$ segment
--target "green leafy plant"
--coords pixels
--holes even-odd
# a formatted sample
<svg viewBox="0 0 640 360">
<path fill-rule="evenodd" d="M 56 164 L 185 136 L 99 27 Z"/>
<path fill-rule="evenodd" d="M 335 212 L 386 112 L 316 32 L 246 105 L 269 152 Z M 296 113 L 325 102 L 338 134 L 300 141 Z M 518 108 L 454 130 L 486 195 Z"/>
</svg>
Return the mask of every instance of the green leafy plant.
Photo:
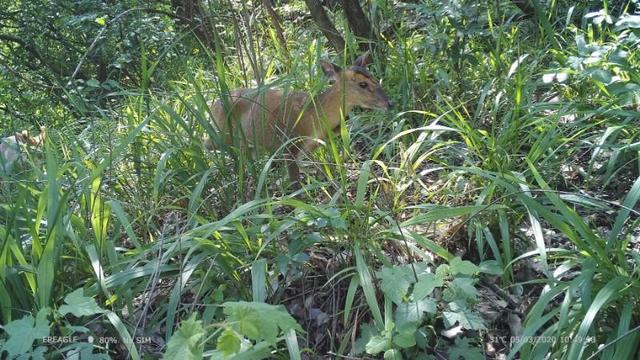
<svg viewBox="0 0 640 360">
<path fill-rule="evenodd" d="M 31 315 L 27 315 L 3 326 L 6 338 L 0 340 L 0 354 L 6 354 L 10 359 L 28 356 L 32 358 L 43 359 L 45 354 L 62 354 L 66 356 L 79 356 L 89 359 L 104 359 L 109 357 L 93 352 L 102 344 L 98 339 L 103 335 L 92 334 L 89 328 L 85 327 L 80 321 L 83 317 L 97 319 L 105 318 L 110 323 L 133 359 L 138 359 L 139 355 L 132 338 L 118 315 L 99 306 L 93 297 L 85 296 L 83 289 L 79 288 L 65 296 L 64 303 L 56 311 L 46 307 L 38 311 L 35 318 Z M 55 324 L 63 329 L 61 334 L 52 332 L 52 328 Z M 72 320 L 68 318 L 69 314 L 73 315 Z M 110 341 L 116 342 L 115 338 Z"/>
<path fill-rule="evenodd" d="M 358 342 L 365 347 L 359 349 L 373 355 L 383 352 L 385 357 L 393 359 L 412 358 L 433 348 L 435 341 L 429 329 L 436 326 L 437 318 L 441 317 L 445 329 L 450 329 L 457 325 L 463 330 L 487 330 L 486 323 L 478 313 L 472 309 L 477 299 L 477 292 L 475 286 L 476 276 L 481 272 L 481 268 L 466 260 L 462 260 L 454 256 L 448 264 L 442 264 L 436 267 L 424 262 L 418 262 L 406 265 L 386 266 L 376 273 L 380 283 L 380 289 L 385 297 L 385 310 L 384 327 L 378 333 L 373 325 L 365 325 L 362 330 L 363 336 Z M 456 359 L 461 349 L 469 347 L 469 339 L 463 340 L 457 338 L 455 346 L 451 348 L 451 356 Z M 480 354 L 477 348 L 471 352 Z"/>
</svg>

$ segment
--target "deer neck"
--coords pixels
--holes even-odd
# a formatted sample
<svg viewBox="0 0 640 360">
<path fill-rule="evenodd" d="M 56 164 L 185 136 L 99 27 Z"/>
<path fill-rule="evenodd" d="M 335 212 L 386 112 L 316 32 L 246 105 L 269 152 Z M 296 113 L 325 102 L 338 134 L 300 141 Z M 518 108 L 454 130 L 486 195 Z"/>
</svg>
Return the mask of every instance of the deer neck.
<svg viewBox="0 0 640 360">
<path fill-rule="evenodd" d="M 345 92 L 343 91 L 344 85 L 338 81 L 325 91 L 317 96 L 317 104 L 319 105 L 318 118 L 319 122 L 317 125 L 323 126 L 320 129 L 324 129 L 323 121 L 326 121 L 328 129 L 333 130 L 340 126 L 341 118 L 351 111 L 354 106 L 347 101 Z"/>
</svg>

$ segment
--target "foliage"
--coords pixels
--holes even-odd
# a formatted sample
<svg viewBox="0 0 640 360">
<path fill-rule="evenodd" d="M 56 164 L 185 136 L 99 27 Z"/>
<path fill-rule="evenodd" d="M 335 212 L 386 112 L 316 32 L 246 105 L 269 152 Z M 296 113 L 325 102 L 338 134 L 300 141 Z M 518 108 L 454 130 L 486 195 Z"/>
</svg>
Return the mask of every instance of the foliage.
<svg viewBox="0 0 640 360">
<path fill-rule="evenodd" d="M 430 327 L 436 326 L 436 319 L 440 313 L 445 327 L 451 328 L 458 324 L 462 329 L 473 330 L 487 330 L 485 322 L 473 308 L 474 303 L 478 301 L 473 276 L 480 272 L 480 268 L 468 261 L 455 257 L 447 264 L 440 265 L 434 270 L 429 264 L 422 262 L 399 266 L 385 267 L 378 273 L 380 288 L 387 299 L 396 306 L 393 317 L 386 317 L 384 328 L 377 336 L 373 327 L 369 327 L 372 331 L 364 332 L 359 344 L 366 344 L 364 350 L 370 354 L 385 353 L 384 357 L 391 356 L 402 358 L 402 350 L 409 353 L 410 359 L 427 350 L 426 346 L 429 341 L 425 337 Z M 413 347 L 418 347 L 415 351 L 409 352 Z M 468 347 L 468 339 L 464 344 Z"/>
<path fill-rule="evenodd" d="M 16 357 L 20 355 L 24 355 L 37 356 L 41 357 L 45 349 L 42 347 L 32 348 L 34 341 L 42 339 L 49 335 L 49 325 L 47 318 L 51 309 L 44 308 L 37 313 L 35 320 L 32 315 L 27 315 L 20 319 L 12 322 L 2 328 L 7 333 L 8 337 L 2 346 L 1 350 L 10 358 Z"/>
<path fill-rule="evenodd" d="M 131 352 L 133 358 L 139 358 L 136 349 L 132 346 L 133 341 L 117 315 L 101 308 L 97 305 L 94 298 L 84 296 L 83 288 L 79 288 L 67 295 L 64 300 L 65 304 L 58 309 L 53 311 L 49 308 L 44 308 L 38 311 L 35 318 L 31 315 L 26 315 L 20 319 L 14 320 L 3 327 L 7 335 L 6 341 L 0 343 L 0 354 L 4 354 L 10 359 L 28 357 L 38 359 L 45 359 L 44 354 L 55 354 L 70 357 L 77 356 L 88 359 L 103 359 L 108 358 L 105 354 L 94 353 L 94 341 L 99 344 L 103 343 L 104 338 L 90 335 L 91 331 L 79 321 L 81 317 L 87 317 L 94 318 L 98 315 L 106 314 L 108 319 L 120 335 L 120 339 Z M 63 329 L 62 334 L 57 335 L 50 330 L 55 323 Z M 70 318 L 65 319 L 66 314 L 74 314 L 75 323 L 83 325 L 74 325 Z M 79 338 L 86 338 L 88 342 L 79 342 Z M 60 348 L 61 343 L 69 345 Z M 108 341 L 116 341 L 114 338 Z"/>
<path fill-rule="evenodd" d="M 195 320 L 195 314 L 192 314 L 191 317 L 185 320 L 181 323 L 179 328 L 168 343 L 164 358 L 171 359 L 179 358 L 190 359 L 201 359 L 203 351 L 203 344 L 200 339 L 205 336 L 205 332 L 200 321 Z"/>
<path fill-rule="evenodd" d="M 224 330 L 218 338 L 215 358 L 226 359 L 246 358 L 257 359 L 268 358 L 271 352 L 270 348 L 275 347 L 283 335 L 290 331 L 303 331 L 298 323 L 281 307 L 257 302 L 228 302 L 224 305 L 224 312 L 227 316 L 223 326 Z M 297 355 L 291 354 L 292 358 Z"/>
</svg>

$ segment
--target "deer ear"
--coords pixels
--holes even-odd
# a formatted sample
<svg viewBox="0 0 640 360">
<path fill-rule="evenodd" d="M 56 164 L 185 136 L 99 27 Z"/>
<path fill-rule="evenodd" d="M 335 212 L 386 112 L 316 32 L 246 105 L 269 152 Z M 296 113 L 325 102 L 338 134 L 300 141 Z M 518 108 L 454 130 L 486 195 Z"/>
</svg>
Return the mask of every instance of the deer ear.
<svg viewBox="0 0 640 360">
<path fill-rule="evenodd" d="M 322 69 L 324 73 L 330 80 L 337 81 L 338 79 L 339 73 L 341 73 L 342 69 L 338 66 L 332 63 L 327 61 L 321 60 L 320 62 Z"/>
<path fill-rule="evenodd" d="M 361 67 L 366 68 L 370 62 L 369 50 L 368 52 L 367 50 L 366 52 L 362 54 L 355 60 L 353 65 Z"/>
</svg>

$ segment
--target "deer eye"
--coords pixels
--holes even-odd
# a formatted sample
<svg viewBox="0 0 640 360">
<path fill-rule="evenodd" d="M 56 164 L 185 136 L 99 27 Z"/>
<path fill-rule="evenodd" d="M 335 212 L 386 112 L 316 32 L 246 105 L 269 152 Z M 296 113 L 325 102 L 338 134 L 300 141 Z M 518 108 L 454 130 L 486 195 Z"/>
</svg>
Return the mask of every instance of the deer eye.
<svg viewBox="0 0 640 360">
<path fill-rule="evenodd" d="M 361 82 L 358 84 L 361 88 L 366 89 L 368 85 L 366 82 Z"/>
</svg>

